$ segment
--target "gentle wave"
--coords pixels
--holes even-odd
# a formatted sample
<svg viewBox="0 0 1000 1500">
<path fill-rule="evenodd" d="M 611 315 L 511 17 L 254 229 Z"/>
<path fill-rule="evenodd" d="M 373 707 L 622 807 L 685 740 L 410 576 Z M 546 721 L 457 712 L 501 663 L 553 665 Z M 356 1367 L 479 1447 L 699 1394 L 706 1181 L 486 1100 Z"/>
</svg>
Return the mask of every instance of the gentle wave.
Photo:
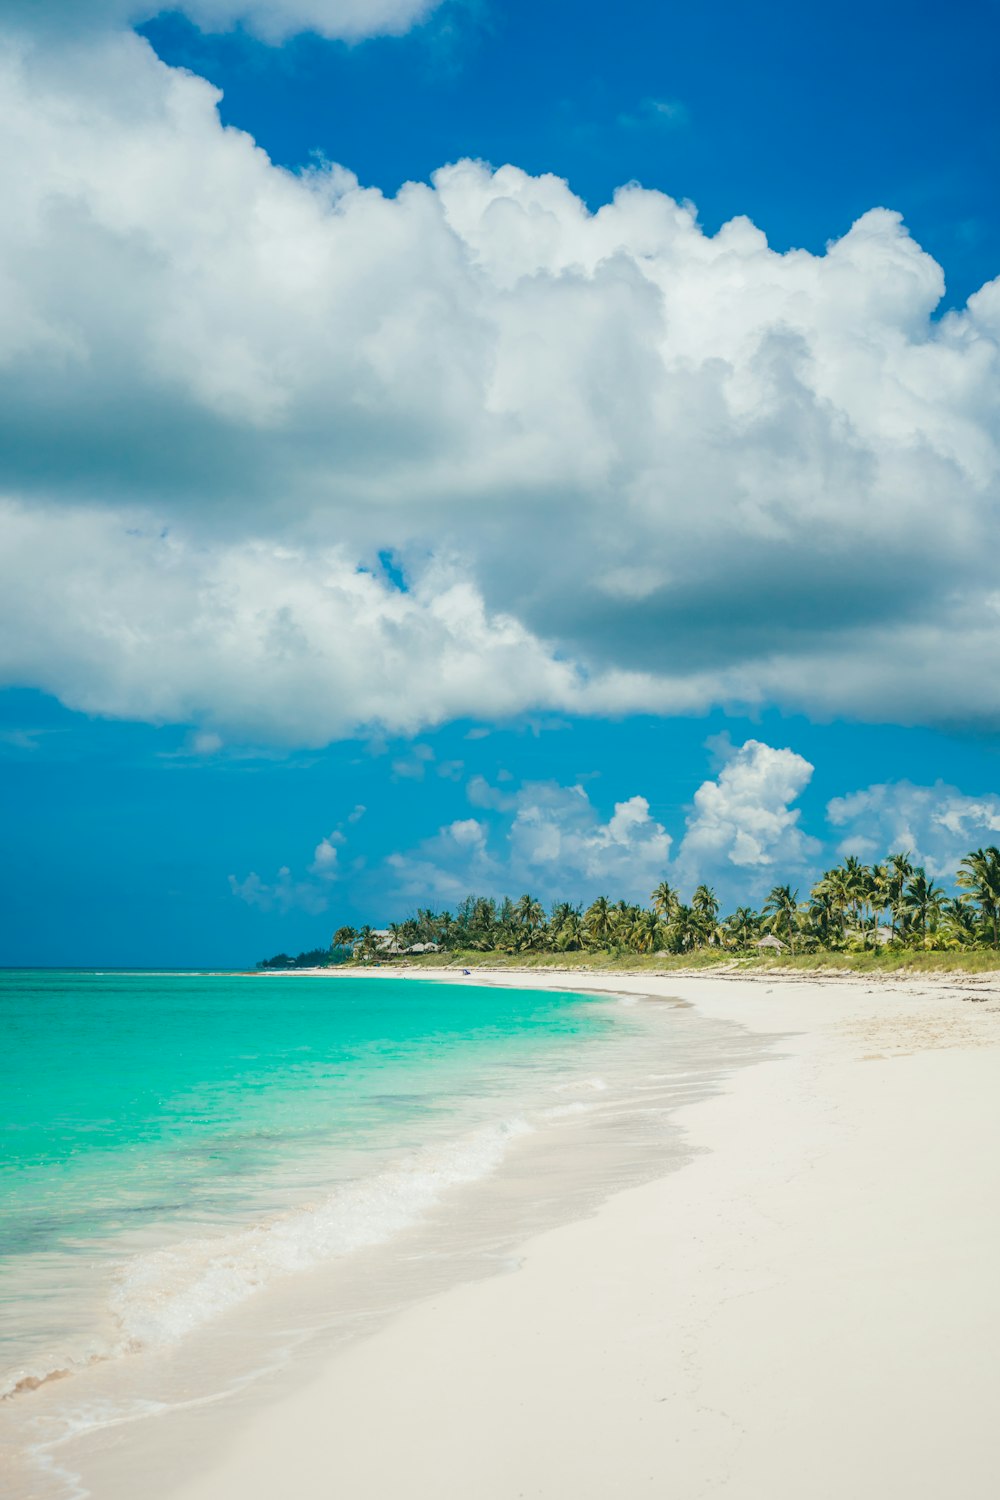
<svg viewBox="0 0 1000 1500">
<path fill-rule="evenodd" d="M 12 1371 L 0 1390 L 0 1400 L 21 1394 L 106 1359 L 175 1343 L 230 1308 L 250 1298 L 277 1279 L 386 1242 L 424 1217 L 450 1188 L 475 1181 L 497 1170 L 511 1142 L 534 1128 L 520 1116 L 489 1125 L 440 1147 L 422 1149 L 381 1173 L 345 1185 L 321 1201 L 221 1235 L 190 1239 L 132 1257 L 120 1267 L 110 1305 L 121 1335 L 111 1348 L 45 1369 Z"/>
</svg>

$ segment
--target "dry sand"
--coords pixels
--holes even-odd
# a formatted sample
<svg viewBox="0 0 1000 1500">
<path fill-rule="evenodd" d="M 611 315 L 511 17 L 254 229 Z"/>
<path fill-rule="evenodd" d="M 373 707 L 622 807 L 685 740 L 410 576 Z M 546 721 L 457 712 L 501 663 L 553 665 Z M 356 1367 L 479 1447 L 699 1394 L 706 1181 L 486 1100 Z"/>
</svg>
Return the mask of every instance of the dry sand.
<svg viewBox="0 0 1000 1500">
<path fill-rule="evenodd" d="M 388 1500 L 538 1500 L 726 1496 L 747 1500 L 992 1499 L 1000 1490 L 996 1413 L 1000 1404 L 1000 1066 L 1000 993 L 994 980 L 839 981 L 511 974 L 490 981 L 679 996 L 715 1016 L 785 1038 L 776 1057 L 735 1073 L 725 1094 L 682 1111 L 690 1139 L 703 1152 L 668 1178 L 612 1197 L 596 1215 L 527 1242 L 517 1271 L 455 1289 L 411 1309 L 330 1361 L 310 1385 L 270 1405 L 209 1460 L 198 1481 L 174 1489 L 175 1500 Z"/>
</svg>

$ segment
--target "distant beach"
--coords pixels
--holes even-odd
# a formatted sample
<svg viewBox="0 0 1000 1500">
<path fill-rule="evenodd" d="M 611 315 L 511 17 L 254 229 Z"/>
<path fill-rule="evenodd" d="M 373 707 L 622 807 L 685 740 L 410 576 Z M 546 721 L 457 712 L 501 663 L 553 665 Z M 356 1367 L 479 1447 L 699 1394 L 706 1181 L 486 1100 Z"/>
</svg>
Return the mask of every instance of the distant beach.
<svg viewBox="0 0 1000 1500">
<path fill-rule="evenodd" d="M 201 1343 L 218 1360 L 249 1357 L 270 1330 L 271 1367 L 219 1399 L 178 1386 L 153 1418 L 88 1429 L 51 1452 L 49 1461 L 100 1500 L 143 1494 L 173 1500 L 263 1500 L 284 1488 L 297 1496 L 536 1497 L 729 1493 L 743 1500 L 958 1495 L 985 1500 L 995 1492 L 991 1415 L 999 1393 L 994 1332 L 1000 1301 L 994 1262 L 1000 1207 L 994 1158 L 1000 1107 L 995 1081 L 1000 1029 L 1000 986 L 993 976 L 872 981 L 682 976 L 455 975 L 438 976 L 482 996 L 483 984 L 618 992 L 623 1044 L 604 1051 L 608 1075 L 577 1073 L 558 1083 L 548 1127 L 527 1131 L 488 1173 L 454 1187 L 393 1243 L 302 1274 L 226 1315 Z M 348 1293 L 357 1317 L 317 1334 L 323 1315 Z M 306 989 L 334 995 L 344 972 L 317 976 Z M 644 1007 L 641 996 L 675 1003 Z"/>
</svg>

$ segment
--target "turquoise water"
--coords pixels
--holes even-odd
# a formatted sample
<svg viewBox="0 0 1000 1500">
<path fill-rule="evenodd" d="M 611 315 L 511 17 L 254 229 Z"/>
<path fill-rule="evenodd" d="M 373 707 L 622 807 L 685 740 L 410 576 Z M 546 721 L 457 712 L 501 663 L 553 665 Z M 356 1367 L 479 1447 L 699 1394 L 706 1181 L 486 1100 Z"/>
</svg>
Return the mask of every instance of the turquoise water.
<svg viewBox="0 0 1000 1500">
<path fill-rule="evenodd" d="M 151 973 L 9 972 L 0 974 L 0 1097 L 3 1101 L 0 1243 L 4 1334 L 0 1343 L 0 1379 L 10 1386 L 116 1352 L 178 1337 L 269 1279 L 387 1237 L 419 1215 L 449 1185 L 491 1170 L 523 1122 L 515 1111 L 546 1099 L 583 1040 L 600 1038 L 613 1023 L 600 1005 L 562 993 L 390 979 L 323 979 Z"/>
</svg>

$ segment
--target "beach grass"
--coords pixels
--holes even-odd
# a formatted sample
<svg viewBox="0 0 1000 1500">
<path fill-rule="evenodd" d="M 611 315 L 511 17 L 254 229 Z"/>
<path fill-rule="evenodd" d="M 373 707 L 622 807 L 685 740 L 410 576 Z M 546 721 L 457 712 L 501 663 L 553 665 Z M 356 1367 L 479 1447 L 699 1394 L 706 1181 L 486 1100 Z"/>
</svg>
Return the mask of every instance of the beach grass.
<svg viewBox="0 0 1000 1500">
<path fill-rule="evenodd" d="M 402 966 L 433 969 L 450 968 L 496 968 L 531 971 L 548 970 L 621 973 L 722 972 L 759 973 L 773 972 L 889 974 L 910 973 L 980 973 L 1000 971 L 1000 951 L 989 949 L 926 951 L 904 949 L 836 952 L 820 951 L 802 954 L 721 953 L 704 948 L 689 953 L 617 954 L 589 950 L 561 953 L 543 951 L 514 954 L 492 951 L 460 950 L 379 960 L 382 967 Z"/>
</svg>

